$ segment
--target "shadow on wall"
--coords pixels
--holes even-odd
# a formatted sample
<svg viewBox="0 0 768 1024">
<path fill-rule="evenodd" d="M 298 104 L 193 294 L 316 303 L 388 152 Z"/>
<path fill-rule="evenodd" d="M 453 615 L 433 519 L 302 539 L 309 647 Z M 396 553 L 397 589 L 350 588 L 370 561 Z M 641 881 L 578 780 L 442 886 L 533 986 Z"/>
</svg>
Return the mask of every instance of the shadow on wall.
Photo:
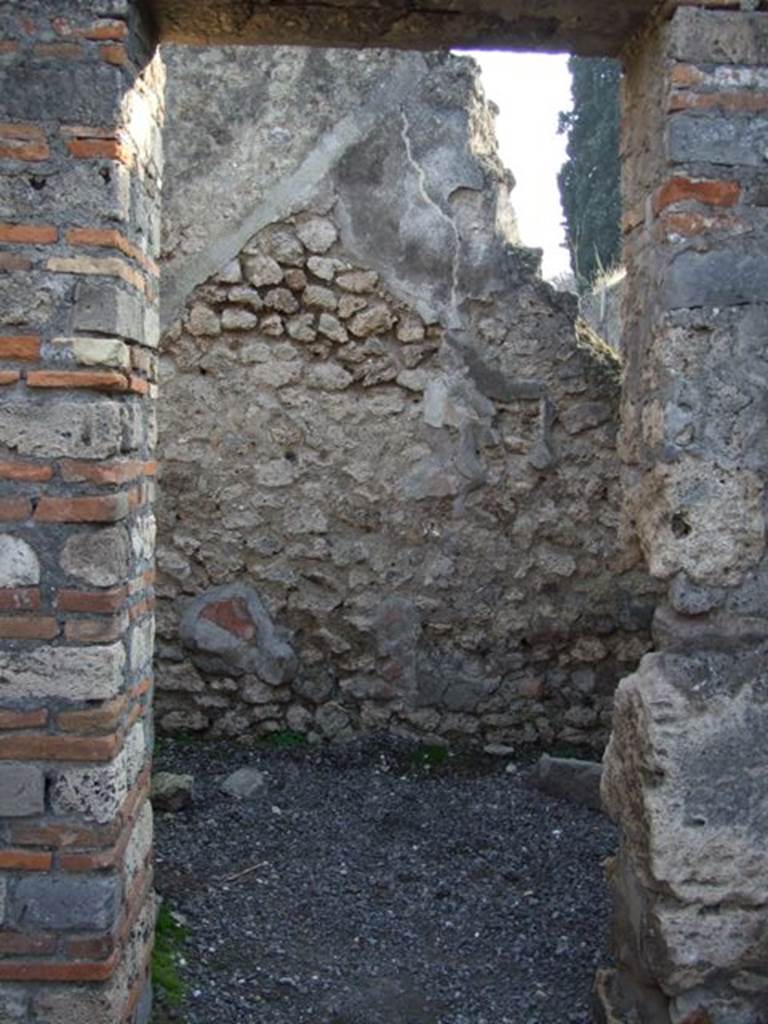
<svg viewBox="0 0 768 1024">
<path fill-rule="evenodd" d="M 620 382 L 617 358 L 576 316 L 575 300 L 540 281 L 537 253 L 517 247 L 506 173 L 498 160 L 492 122 L 472 59 L 440 55 L 290 49 L 202 51 L 197 62 L 169 53 L 169 181 L 166 188 L 165 317 L 158 563 L 158 721 L 161 729 L 251 737 L 285 729 L 334 737 L 369 728 L 490 743 L 604 744 L 614 686 L 649 647 L 655 588 L 619 537 L 619 483 L 615 439 Z M 221 109 L 233 110 L 235 123 L 215 140 Z M 203 164 L 195 162 L 201 138 L 213 146 Z"/>
</svg>

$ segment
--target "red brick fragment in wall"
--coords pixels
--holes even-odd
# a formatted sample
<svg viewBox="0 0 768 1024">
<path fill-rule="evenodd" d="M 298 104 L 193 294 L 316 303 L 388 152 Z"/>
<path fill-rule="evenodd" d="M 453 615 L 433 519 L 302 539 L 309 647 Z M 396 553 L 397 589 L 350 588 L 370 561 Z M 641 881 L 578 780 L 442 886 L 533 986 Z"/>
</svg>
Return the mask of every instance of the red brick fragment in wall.
<svg viewBox="0 0 768 1024">
<path fill-rule="evenodd" d="M 0 159 L 8 159 L 29 162 L 41 161 L 49 158 L 50 153 L 43 130 L 38 126 L 33 124 L 0 122 Z"/>
<path fill-rule="evenodd" d="M 53 470 L 51 466 L 5 460 L 0 460 L 0 479 L 28 482 L 45 482 L 51 479 L 53 475 Z"/>
<path fill-rule="evenodd" d="M 59 633 L 59 626 L 56 619 L 51 617 L 23 615 L 5 616 L 0 617 L 0 639 L 28 639 L 49 640 L 55 638 Z"/>
<path fill-rule="evenodd" d="M 56 606 L 58 610 L 70 612 L 107 613 L 118 611 L 126 601 L 128 594 L 127 586 L 110 590 L 96 591 L 61 590 L 56 597 Z"/>
<path fill-rule="evenodd" d="M 684 92 L 672 93 L 668 105 L 668 111 L 672 113 L 689 110 L 710 110 L 717 109 L 727 112 L 745 113 L 750 112 L 760 112 L 768 109 L 768 93 L 748 91 L 731 93 L 720 91 L 711 93 L 690 93 Z"/>
<path fill-rule="evenodd" d="M 199 618 L 210 621 L 224 630 L 244 640 L 251 640 L 255 634 L 255 628 L 245 602 L 242 598 L 234 598 L 205 607 Z"/>
<path fill-rule="evenodd" d="M 27 381 L 29 387 L 52 388 L 76 388 L 115 391 L 122 391 L 127 389 L 128 385 L 127 377 L 118 371 L 50 371 L 36 370 L 28 372 Z"/>
<path fill-rule="evenodd" d="M 26 519 L 31 515 L 32 509 L 31 502 L 26 498 L 11 498 L 0 498 L 0 520 L 13 521 L 18 521 Z M 2 374 L 0 374 L 0 384 L 2 381 Z"/>
<path fill-rule="evenodd" d="M 24 588 L 0 588 L 0 611 L 31 611 L 38 610 L 41 606 L 42 600 L 39 588 L 28 587 Z"/>
<path fill-rule="evenodd" d="M 46 709 L 38 709 L 33 711 L 0 710 L 0 730 L 4 730 L 9 731 L 43 727 L 47 721 L 48 713 Z"/>
<path fill-rule="evenodd" d="M 0 869 L 7 870 L 32 871 L 49 871 L 52 864 L 52 855 L 47 852 L 42 852 L 23 850 L 6 849 L 0 851 Z"/>
<path fill-rule="evenodd" d="M 126 492 L 112 495 L 67 498 L 45 497 L 40 498 L 35 511 L 34 518 L 39 521 L 52 522 L 116 522 L 125 517 L 129 510 L 129 496 Z"/>
<path fill-rule="evenodd" d="M 41 346 L 41 340 L 38 335 L 26 334 L 14 334 L 10 335 L 0 334 L 0 359 L 22 361 L 39 361 Z"/>
<path fill-rule="evenodd" d="M 112 974 L 117 963 L 117 953 L 107 960 L 91 962 L 91 961 L 72 962 L 54 961 L 14 961 L 0 962 L 0 981 L 30 982 L 34 981 L 53 982 L 94 982 L 107 980 Z"/>
<path fill-rule="evenodd" d="M 0 955 L 8 956 L 19 955 L 29 956 L 42 955 L 50 955 L 55 953 L 57 942 L 56 936 L 51 934 L 30 934 L 8 931 L 0 931 Z"/>
<path fill-rule="evenodd" d="M 55 226 L 47 225 L 0 223 L 0 243 L 25 244 L 50 244 L 56 241 L 58 237 L 58 230 Z"/>
<path fill-rule="evenodd" d="M 37 760 L 103 762 L 113 759 L 119 751 L 121 744 L 120 735 L 112 734 L 107 736 L 91 737 L 47 735 L 14 734 L 0 736 L 0 760 Z"/>
<path fill-rule="evenodd" d="M 64 460 L 61 464 L 61 473 L 64 480 L 70 482 L 88 481 L 96 484 L 111 485 L 123 483 L 137 479 L 144 474 L 144 463 L 134 460 L 125 460 L 101 463 L 96 463 L 73 460 Z"/>
<path fill-rule="evenodd" d="M 34 46 L 33 51 L 34 56 L 40 58 L 79 59 L 84 55 L 83 47 L 80 44 L 72 42 L 52 42 L 50 43 L 39 43 Z"/>
<path fill-rule="evenodd" d="M 731 207 L 738 203 L 741 193 L 741 185 L 738 181 L 709 179 L 699 180 L 682 177 L 674 177 L 661 186 L 654 197 L 653 208 L 656 214 L 671 204 L 686 200 L 693 200 L 710 206 Z"/>
<path fill-rule="evenodd" d="M 111 64 L 118 66 L 125 66 L 128 62 L 128 57 L 125 47 L 121 44 L 113 44 L 109 45 L 103 45 L 99 47 L 99 51 L 101 59 Z"/>
</svg>

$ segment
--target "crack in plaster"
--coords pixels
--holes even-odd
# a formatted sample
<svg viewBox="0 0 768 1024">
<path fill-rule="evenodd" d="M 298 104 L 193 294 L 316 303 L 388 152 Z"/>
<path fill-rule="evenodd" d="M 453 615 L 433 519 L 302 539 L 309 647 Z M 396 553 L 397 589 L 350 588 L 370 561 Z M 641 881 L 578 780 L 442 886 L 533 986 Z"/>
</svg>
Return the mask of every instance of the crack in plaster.
<svg viewBox="0 0 768 1024">
<path fill-rule="evenodd" d="M 410 136 L 410 124 L 405 109 L 401 106 L 400 111 L 402 125 L 400 134 L 403 142 L 407 161 L 414 171 L 418 185 L 419 192 L 425 203 L 436 211 L 439 217 L 448 224 L 454 238 L 454 252 L 452 260 L 451 298 L 446 327 L 459 327 L 461 322 L 458 312 L 459 267 L 461 243 L 457 226 L 455 222 L 442 208 L 429 193 L 427 186 L 427 178 L 425 170 L 415 157 L 413 153 Z"/>
</svg>

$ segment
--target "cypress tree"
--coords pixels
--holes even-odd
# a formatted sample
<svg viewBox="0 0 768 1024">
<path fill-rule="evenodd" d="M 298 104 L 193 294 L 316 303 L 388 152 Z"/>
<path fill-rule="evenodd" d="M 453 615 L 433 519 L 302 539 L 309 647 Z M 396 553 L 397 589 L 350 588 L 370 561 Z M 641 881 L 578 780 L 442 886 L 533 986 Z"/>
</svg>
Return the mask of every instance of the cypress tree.
<svg viewBox="0 0 768 1024">
<path fill-rule="evenodd" d="M 559 131 L 568 133 L 567 159 L 558 176 L 558 181 L 573 272 L 580 292 L 589 288 L 601 271 L 615 266 L 620 261 L 620 232 L 621 210 L 619 161 L 619 98 L 620 64 L 614 60 L 571 57 L 569 63 L 572 79 L 573 111 L 560 114 Z"/>
</svg>

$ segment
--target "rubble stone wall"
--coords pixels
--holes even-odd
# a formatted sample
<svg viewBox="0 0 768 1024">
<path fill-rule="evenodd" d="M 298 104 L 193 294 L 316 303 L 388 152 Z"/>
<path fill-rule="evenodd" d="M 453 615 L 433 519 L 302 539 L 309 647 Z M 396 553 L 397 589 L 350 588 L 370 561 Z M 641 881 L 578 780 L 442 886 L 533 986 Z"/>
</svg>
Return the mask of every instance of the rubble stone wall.
<svg viewBox="0 0 768 1024">
<path fill-rule="evenodd" d="M 162 351 L 161 476 L 158 553 L 158 716 L 160 728 L 245 737 L 286 729 L 332 737 L 363 729 L 392 729 L 417 735 L 499 743 L 604 744 L 615 685 L 649 647 L 655 587 L 638 566 L 639 550 L 618 549 L 619 469 L 615 446 L 621 371 L 615 355 L 576 320 L 575 300 L 540 281 L 536 255 L 518 246 L 507 196 L 509 181 L 497 158 L 491 113 L 479 89 L 475 64 L 466 58 L 373 52 L 365 63 L 342 51 L 208 51 L 200 58 L 208 88 L 190 124 L 180 103 L 195 67 L 167 52 L 169 149 L 179 156 L 167 181 L 165 276 L 176 302 L 189 288 L 180 317 L 169 307 Z M 228 139 L 199 173 L 182 157 L 191 131 L 205 135 L 235 84 L 247 107 L 248 86 L 303 80 L 305 103 L 321 97 L 319 115 L 294 111 L 271 107 L 269 131 L 280 125 L 292 155 L 281 155 L 254 184 L 248 167 L 233 162 Z M 265 129 L 244 125 L 236 146 L 262 160 L 248 132 Z M 188 214 L 187 200 L 200 212 L 208 234 Z M 216 195 L 217 174 L 225 174 L 227 195 Z M 297 190 L 287 194 L 283 182 L 292 174 Z M 268 669 L 253 651 L 270 654 Z M 336 117 L 327 97 L 340 97 Z"/>
</svg>

